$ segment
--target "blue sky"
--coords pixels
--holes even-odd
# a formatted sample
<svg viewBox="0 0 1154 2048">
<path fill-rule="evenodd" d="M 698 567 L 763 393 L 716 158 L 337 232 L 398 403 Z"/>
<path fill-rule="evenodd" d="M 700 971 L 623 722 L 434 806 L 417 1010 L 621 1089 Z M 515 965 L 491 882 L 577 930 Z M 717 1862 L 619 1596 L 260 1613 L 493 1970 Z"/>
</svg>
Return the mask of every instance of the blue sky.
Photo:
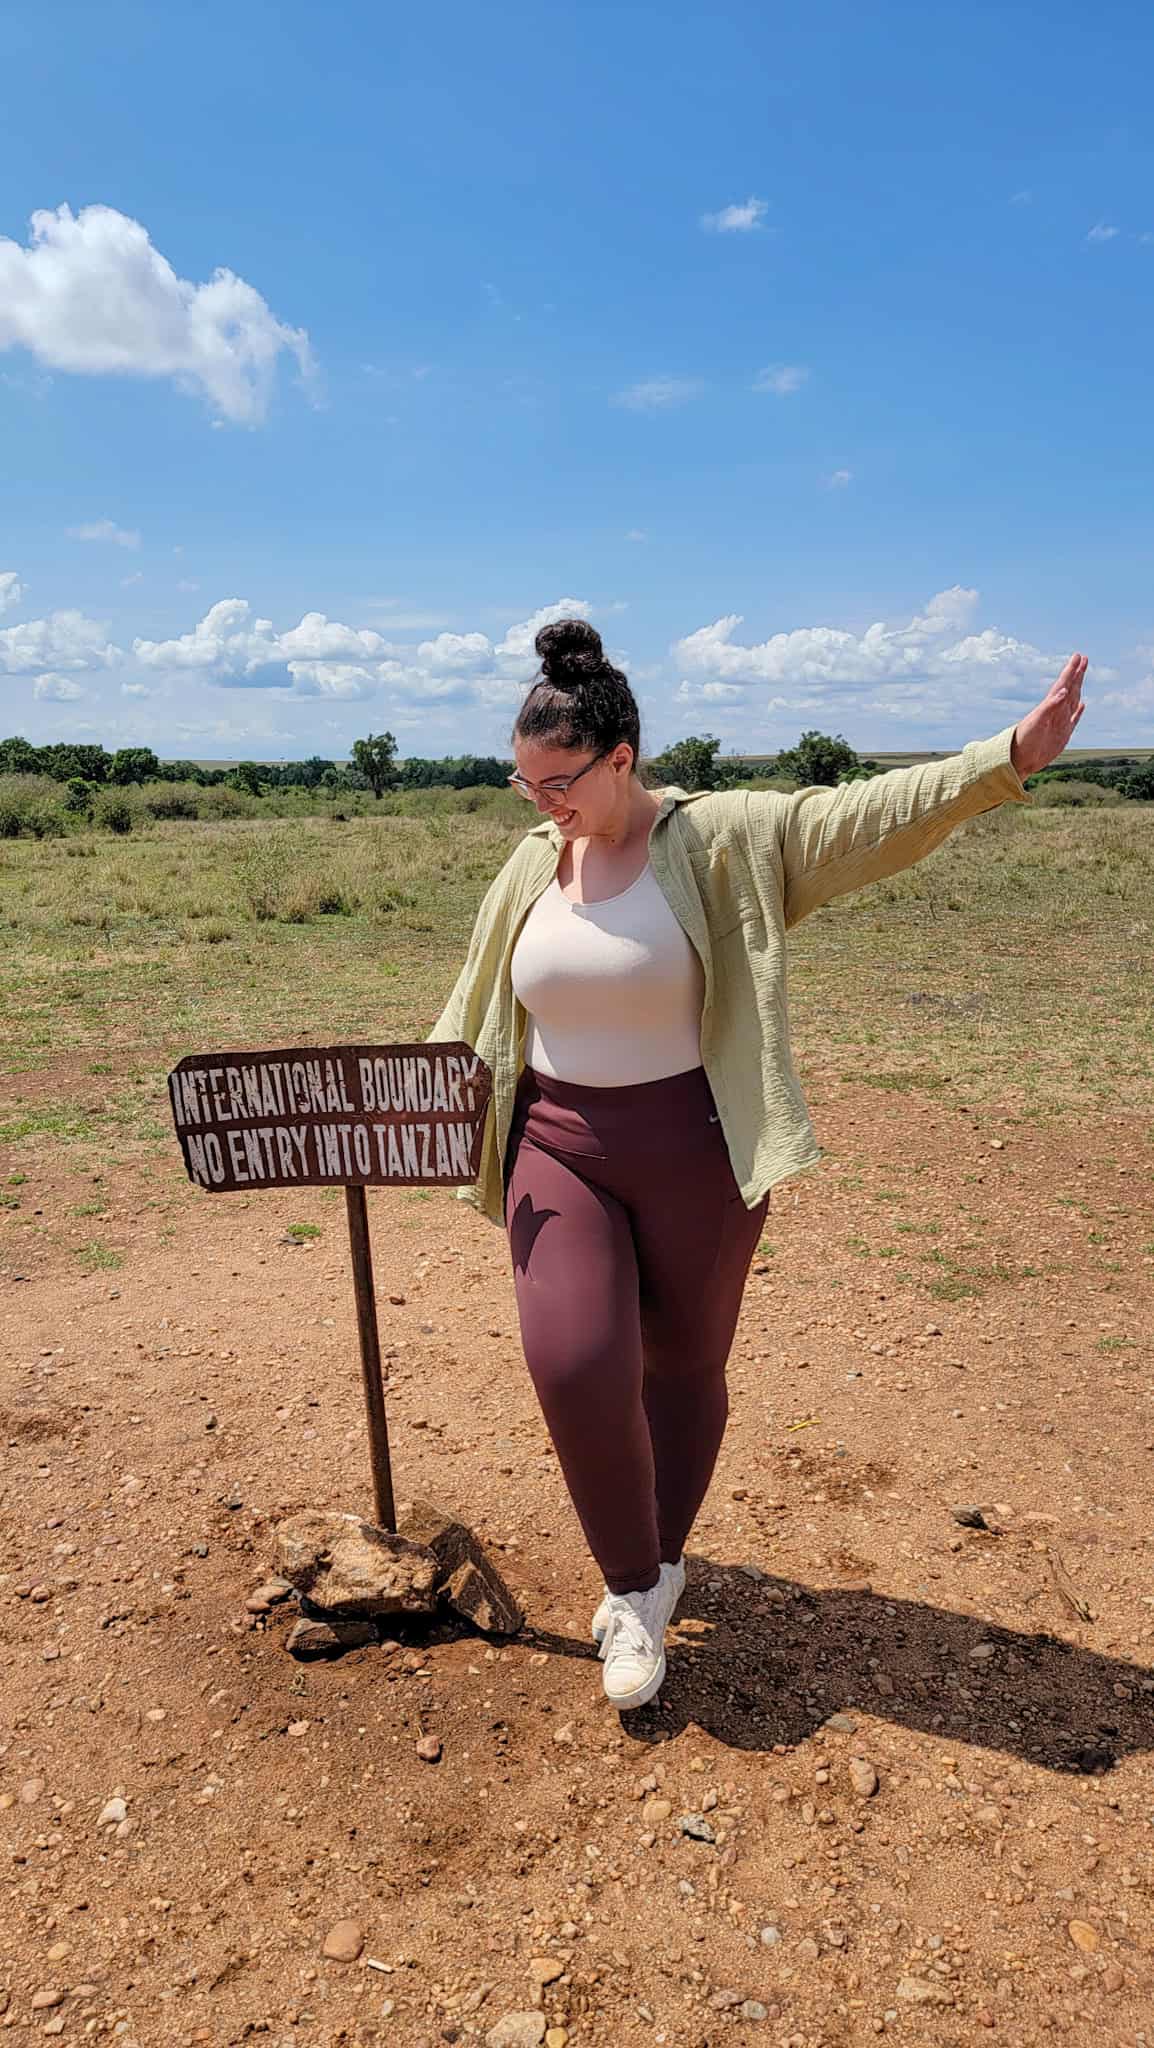
<svg viewBox="0 0 1154 2048">
<path fill-rule="evenodd" d="M 1021 717 L 1074 647 L 1092 656 L 1079 745 L 1154 744 L 1154 125 L 1154 13 L 1138 0 L 1009 4 L 607 5 L 304 6 L 297 0 L 37 6 L 9 0 L 0 104 L 0 733 L 152 744 L 165 755 L 342 756 L 355 735 L 390 727 L 404 753 L 504 750 L 540 618 L 580 608 L 634 680 L 653 747 L 690 730 L 764 752 L 816 725 L 868 750 L 961 745 Z"/>
</svg>

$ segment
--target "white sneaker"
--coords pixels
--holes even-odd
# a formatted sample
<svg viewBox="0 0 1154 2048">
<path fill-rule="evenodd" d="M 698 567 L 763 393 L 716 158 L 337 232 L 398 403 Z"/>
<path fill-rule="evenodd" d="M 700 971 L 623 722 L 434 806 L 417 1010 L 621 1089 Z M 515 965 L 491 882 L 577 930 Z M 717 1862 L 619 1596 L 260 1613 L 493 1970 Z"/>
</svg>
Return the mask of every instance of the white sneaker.
<svg viewBox="0 0 1154 2048">
<path fill-rule="evenodd" d="M 619 1710 L 638 1708 L 652 1699 L 660 1689 L 666 1674 L 664 1636 L 670 1615 L 679 1593 L 672 1567 L 664 1567 L 656 1586 L 642 1591 L 607 1595 L 608 1623 L 599 1654 L 604 1663 L 603 1683 L 606 1696 Z"/>
<path fill-rule="evenodd" d="M 676 1586 L 671 1598 L 666 1626 L 684 1589 L 686 1580 L 685 1562 L 683 1555 L 674 1566 L 663 1562 L 660 1567 L 662 1579 L 668 1579 Z M 600 1645 L 608 1629 L 610 1596 L 607 1587 L 605 1596 L 593 1617 L 591 1627 L 592 1640 Z"/>
</svg>

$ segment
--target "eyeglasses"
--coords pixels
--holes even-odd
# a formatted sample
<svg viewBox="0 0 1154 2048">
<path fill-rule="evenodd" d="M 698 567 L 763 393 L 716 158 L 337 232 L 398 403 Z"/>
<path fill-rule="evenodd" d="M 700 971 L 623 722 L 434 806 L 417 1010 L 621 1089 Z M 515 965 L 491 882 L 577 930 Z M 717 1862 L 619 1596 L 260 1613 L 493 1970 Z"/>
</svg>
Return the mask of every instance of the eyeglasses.
<svg viewBox="0 0 1154 2048">
<path fill-rule="evenodd" d="M 517 773 L 510 774 L 506 780 L 523 796 L 532 800 L 539 796 L 552 806 L 563 801 L 573 784 L 607 756 L 613 749 L 606 748 L 572 776 L 564 778 L 551 778 L 539 784 L 534 783 Z"/>
</svg>

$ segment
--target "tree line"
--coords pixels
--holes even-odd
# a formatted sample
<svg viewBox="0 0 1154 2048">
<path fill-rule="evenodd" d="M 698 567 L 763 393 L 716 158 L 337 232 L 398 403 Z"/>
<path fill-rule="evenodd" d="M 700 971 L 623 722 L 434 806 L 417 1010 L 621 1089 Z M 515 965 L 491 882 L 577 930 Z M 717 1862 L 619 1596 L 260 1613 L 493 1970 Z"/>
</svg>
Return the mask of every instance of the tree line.
<svg viewBox="0 0 1154 2048">
<path fill-rule="evenodd" d="M 314 756 L 299 762 L 269 764 L 246 761 L 221 769 L 188 760 L 161 761 L 150 747 L 129 747 L 110 752 L 98 743 L 58 742 L 38 747 L 19 736 L 0 741 L 0 774 L 40 774 L 66 784 L 73 808 L 79 808 L 98 790 L 152 782 L 190 783 L 205 787 L 226 786 L 256 797 L 267 791 L 298 789 L 337 793 L 371 791 L 378 798 L 390 792 L 429 788 L 504 787 L 513 762 L 470 754 L 443 758 L 398 757 L 396 737 L 387 732 L 355 739 L 348 764 Z M 752 760 L 720 755 L 721 740 L 712 735 L 691 735 L 677 741 L 646 763 L 651 779 L 693 791 L 738 787 L 760 779 L 787 780 L 796 786 L 837 785 L 885 772 L 875 759 L 861 757 L 844 738 L 813 730 L 803 733 L 797 745 L 769 759 Z M 1143 760 L 1119 754 L 1092 761 L 1055 764 L 1029 783 L 1068 780 L 1093 785 L 1131 800 L 1154 801 L 1154 754 Z"/>
</svg>

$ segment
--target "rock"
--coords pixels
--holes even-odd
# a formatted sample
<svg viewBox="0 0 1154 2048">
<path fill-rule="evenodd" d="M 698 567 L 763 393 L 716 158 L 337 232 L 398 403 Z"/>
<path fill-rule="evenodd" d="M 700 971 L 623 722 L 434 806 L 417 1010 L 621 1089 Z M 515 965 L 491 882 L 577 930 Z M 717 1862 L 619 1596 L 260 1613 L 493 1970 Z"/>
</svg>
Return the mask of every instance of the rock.
<svg viewBox="0 0 1154 2048">
<path fill-rule="evenodd" d="M 45 1788 L 45 1783 L 43 1779 L 34 1778 L 23 1782 L 19 1790 L 19 1798 L 22 1803 L 28 1805 L 35 1803 L 39 1799 Z"/>
<path fill-rule="evenodd" d="M 1124 1970 L 1118 1964 L 1109 1964 L 1102 1975 L 1102 1982 L 1104 1990 L 1111 1994 L 1115 1994 L 1123 1988 L 1125 1980 Z"/>
<path fill-rule="evenodd" d="M 782 1936 L 780 1928 L 774 1924 L 768 1924 L 761 1929 L 759 1938 L 762 1946 L 771 1947 L 781 1944 Z"/>
<path fill-rule="evenodd" d="M 701 1814 L 685 1813 L 678 1817 L 677 1825 L 681 1833 L 688 1837 L 708 1843 L 715 1843 L 716 1837 L 713 1829 Z"/>
<path fill-rule="evenodd" d="M 740 2005 L 742 2001 L 742 1993 L 736 1989 L 728 1988 L 720 1988 L 710 1996 L 708 2003 L 711 2009 L 718 2011 L 724 2011 Z"/>
<path fill-rule="evenodd" d="M 558 1959 L 546 1957 L 539 1957 L 531 1960 L 529 1966 L 530 1976 L 537 1985 L 542 1987 L 555 1981 L 564 1974 L 564 1964 Z"/>
<path fill-rule="evenodd" d="M 768 2008 L 760 2001 L 749 1999 L 742 2002 L 740 2009 L 741 2017 L 749 2021 L 759 2022 L 765 2020 L 769 2017 Z"/>
<path fill-rule="evenodd" d="M 363 1620 L 379 1615 L 431 1612 L 436 1602 L 439 1563 L 431 1551 L 399 1535 L 384 1531 L 354 1515 L 331 1511 L 309 1510 L 294 1515 L 278 1526 L 274 1540 L 278 1571 L 324 1619 Z"/>
<path fill-rule="evenodd" d="M 426 1499 L 410 1503 L 399 1521 L 399 1532 L 405 1540 L 433 1553 L 438 1564 L 437 1591 L 443 1601 L 484 1633 L 513 1634 L 520 1628 L 523 1618 L 520 1608 L 473 1532 L 457 1518 Z"/>
<path fill-rule="evenodd" d="M 952 1518 L 958 1525 L 984 1530 L 989 1528 L 981 1507 L 974 1505 L 956 1505 L 951 1510 Z"/>
<path fill-rule="evenodd" d="M 377 1640 L 376 1625 L 370 1621 L 321 1621 L 304 1617 L 295 1623 L 286 1640 L 285 1647 L 293 1657 L 304 1662 L 339 1656 L 348 1650 L 363 1647 Z"/>
<path fill-rule="evenodd" d="M 955 1995 L 945 1984 L 913 1976 L 903 1976 L 896 1986 L 896 1997 L 904 2002 L 912 2004 L 930 2004 L 953 2005 Z"/>
<path fill-rule="evenodd" d="M 672 1812 L 671 1801 L 658 1797 L 646 1799 L 642 1812 L 642 1819 L 646 1826 L 654 1827 L 669 1819 Z"/>
<path fill-rule="evenodd" d="M 70 1944 L 65 1941 L 57 1941 L 46 1952 L 47 1960 L 54 1963 L 59 1963 L 67 1959 L 70 1952 Z"/>
<path fill-rule="evenodd" d="M 971 1646 L 968 1654 L 971 1661 L 981 1662 L 991 1660 L 996 1655 L 996 1645 L 985 1640 Z"/>
<path fill-rule="evenodd" d="M 119 1825 L 127 1818 L 127 1804 L 123 1797 L 114 1797 L 106 1803 L 99 1816 L 96 1825 L 100 1827 Z"/>
<path fill-rule="evenodd" d="M 574 1743 L 574 1724 L 566 1723 L 554 1730 L 552 1739 L 555 1745 L 568 1747 L 572 1747 Z"/>
<path fill-rule="evenodd" d="M 1090 1924 L 1082 1920 L 1074 1919 L 1068 1923 L 1068 1934 L 1074 1946 L 1084 1953 L 1093 1953 L 1100 1947 L 1100 1937 L 1098 1931 Z"/>
<path fill-rule="evenodd" d="M 548 2028 L 545 2038 L 545 2048 L 567 2048 L 569 2037 L 567 2029 L 560 2026 Z"/>
<path fill-rule="evenodd" d="M 538 2048 L 545 2038 L 546 2024 L 543 2012 L 507 2012 L 489 2031 L 485 2037 L 487 2048 Z"/>
<path fill-rule="evenodd" d="M 824 1727 L 833 1732 L 850 1734 L 856 1732 L 858 1724 L 853 1716 L 843 1712 L 836 1712 L 825 1719 Z"/>
<path fill-rule="evenodd" d="M 420 1738 L 416 1746 L 416 1754 L 420 1760 L 431 1763 L 435 1763 L 439 1761 L 442 1755 L 442 1743 L 440 1738 L 434 1735 L 427 1735 Z"/>
<path fill-rule="evenodd" d="M 334 1924 L 325 1935 L 321 1953 L 327 1958 L 341 1962 L 350 1963 L 358 1959 L 364 1948 L 365 1936 L 358 1924 L 350 1920 L 341 1920 Z"/>
<path fill-rule="evenodd" d="M 30 2002 L 32 2011 L 37 2012 L 52 2010 L 63 2003 L 66 1995 L 64 1989 L 41 1989 L 34 1993 Z"/>
<path fill-rule="evenodd" d="M 859 1757 L 849 1759 L 848 1770 L 854 1793 L 862 1800 L 875 1796 L 879 1786 L 878 1774 L 873 1764 L 866 1759 Z"/>
<path fill-rule="evenodd" d="M 248 1612 L 258 1614 L 267 1612 L 274 1606 L 291 1597 L 295 1589 L 288 1581 L 282 1578 L 277 1578 L 259 1585 L 248 1597 L 245 1604 Z"/>
<path fill-rule="evenodd" d="M 820 1953 L 819 1943 L 811 1937 L 806 1937 L 798 1943 L 795 1953 L 798 1961 L 805 1963 L 815 1962 L 819 1959 Z"/>
</svg>

